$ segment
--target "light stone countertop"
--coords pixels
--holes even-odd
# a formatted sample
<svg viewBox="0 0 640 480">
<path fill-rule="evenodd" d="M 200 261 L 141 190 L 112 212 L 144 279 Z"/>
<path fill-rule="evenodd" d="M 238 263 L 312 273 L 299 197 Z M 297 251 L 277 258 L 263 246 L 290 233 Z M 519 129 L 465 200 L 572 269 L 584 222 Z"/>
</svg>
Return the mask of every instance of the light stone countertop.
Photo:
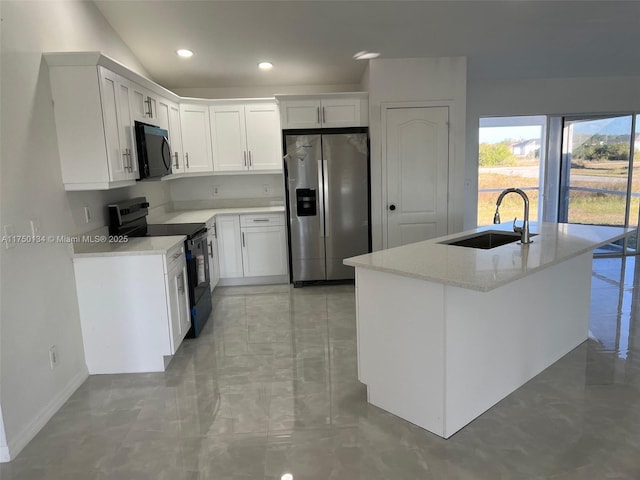
<svg viewBox="0 0 640 480">
<path fill-rule="evenodd" d="M 248 214 L 279 213 L 285 212 L 285 206 L 250 207 L 227 208 L 211 209 L 204 209 L 166 212 L 158 215 L 150 216 L 147 223 L 160 223 L 164 224 L 177 223 L 207 223 L 216 216 L 221 215 Z"/>
<path fill-rule="evenodd" d="M 345 259 L 343 264 L 361 268 L 366 268 L 483 292 L 489 291 L 535 272 L 595 249 L 623 237 L 634 229 L 571 224 L 547 223 L 531 224 L 531 233 L 536 235 L 531 244 L 523 246 L 516 242 L 486 250 L 441 244 L 442 241 L 467 237 L 473 233 L 488 230 L 512 231 L 511 224 L 493 225 L 425 241 Z"/>
<path fill-rule="evenodd" d="M 186 236 L 182 235 L 174 236 L 134 237 L 129 237 L 128 241 L 124 242 L 89 242 L 75 243 L 73 246 L 73 258 L 100 257 L 128 255 L 161 255 L 184 243 Z"/>
<path fill-rule="evenodd" d="M 163 254 L 185 241 L 187 236 L 155 236 L 153 237 L 129 237 L 128 242 L 79 242 L 73 244 L 73 258 L 105 256 L 132 255 L 146 255 Z M 164 212 L 149 215 L 148 224 L 195 223 L 206 223 L 220 215 L 248 214 L 281 213 L 285 212 L 285 206 L 279 206 L 236 207 L 212 209 L 199 209 Z M 102 229 L 99 233 L 107 236 L 106 229 Z"/>
</svg>

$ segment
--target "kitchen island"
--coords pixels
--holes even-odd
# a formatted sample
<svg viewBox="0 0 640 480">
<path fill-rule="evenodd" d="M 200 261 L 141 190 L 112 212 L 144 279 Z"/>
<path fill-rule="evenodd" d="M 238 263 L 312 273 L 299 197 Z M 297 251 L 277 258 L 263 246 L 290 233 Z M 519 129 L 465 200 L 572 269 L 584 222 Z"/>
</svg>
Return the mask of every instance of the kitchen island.
<svg viewBox="0 0 640 480">
<path fill-rule="evenodd" d="M 481 414 L 587 339 L 589 327 L 589 308 L 593 250 L 621 238 L 631 230 L 621 228 L 549 223 L 541 223 L 532 228 L 533 243 L 524 246 L 516 242 L 488 249 L 455 246 L 447 243 L 472 236 L 475 232 L 509 228 L 501 225 L 484 228 L 345 259 L 344 264 L 356 267 L 358 377 L 367 387 L 369 402 L 444 438 L 448 438 Z"/>
</svg>

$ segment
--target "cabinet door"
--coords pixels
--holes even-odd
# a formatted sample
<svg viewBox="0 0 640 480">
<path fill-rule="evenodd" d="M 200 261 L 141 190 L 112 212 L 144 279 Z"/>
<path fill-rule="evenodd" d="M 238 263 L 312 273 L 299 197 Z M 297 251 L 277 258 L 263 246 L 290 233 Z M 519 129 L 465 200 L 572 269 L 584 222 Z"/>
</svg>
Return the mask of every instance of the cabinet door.
<svg viewBox="0 0 640 480">
<path fill-rule="evenodd" d="M 167 274 L 169 311 L 170 313 L 169 322 L 171 338 L 171 354 L 175 353 L 185 336 L 190 327 L 189 305 L 187 300 L 186 265 L 182 262 L 179 268 L 175 268 Z"/>
<path fill-rule="evenodd" d="M 214 171 L 246 171 L 249 163 L 246 139 L 244 106 L 241 104 L 235 104 L 231 105 L 222 105 L 210 107 L 214 164 Z"/>
<path fill-rule="evenodd" d="M 159 97 L 157 100 L 157 115 L 156 122 L 159 127 L 168 131 L 168 140 L 171 148 L 172 164 L 172 173 L 177 173 L 182 162 L 179 156 L 178 149 L 178 145 L 180 150 L 182 141 L 181 136 L 181 132 L 179 122 L 179 109 L 178 105 L 166 99 Z M 178 112 L 177 117 L 175 112 Z"/>
<path fill-rule="evenodd" d="M 127 156 L 120 144 L 120 121 L 118 117 L 118 106 L 119 98 L 118 75 L 104 68 L 100 67 L 101 93 L 102 112 L 104 125 L 105 143 L 107 151 L 107 157 L 109 169 L 109 176 L 111 181 L 129 180 L 129 173 L 126 167 L 127 163 Z"/>
<path fill-rule="evenodd" d="M 180 117 L 180 110 L 179 105 L 171 102 L 169 105 L 169 121 L 170 143 L 172 150 L 172 155 L 173 169 L 174 173 L 184 171 L 184 164 L 182 140 L 182 131 Z"/>
<path fill-rule="evenodd" d="M 250 170 L 282 170 L 282 159 L 281 136 L 278 106 L 274 103 L 272 104 L 247 104 L 245 108 L 246 130 L 248 157 Z"/>
<path fill-rule="evenodd" d="M 357 126 L 361 126 L 360 105 L 360 99 L 356 98 L 341 98 L 337 99 L 323 99 L 321 102 L 321 112 L 322 126 L 326 128 L 331 128 Z"/>
<path fill-rule="evenodd" d="M 220 267 L 220 278 L 228 278 L 243 277 L 243 270 L 241 246 L 240 225 L 239 215 L 232 216 L 220 216 L 216 218 L 216 226 Z"/>
<path fill-rule="evenodd" d="M 212 172 L 213 169 L 210 124 L 208 107 L 204 105 L 180 105 L 180 115 L 182 126 L 182 140 L 184 154 L 185 172 Z"/>
<path fill-rule="evenodd" d="M 254 227 L 242 229 L 242 254 L 245 277 L 267 276 L 274 275 L 283 275 L 287 273 L 286 235 L 284 226 L 270 226 L 268 227 Z"/>
<path fill-rule="evenodd" d="M 134 137 L 135 139 L 134 121 L 130 101 L 130 97 L 131 87 L 129 82 L 122 77 L 118 77 L 118 101 L 119 137 L 123 159 L 124 167 L 127 174 L 127 178 L 135 179 L 140 177 L 139 173 L 136 148 Z"/>
<path fill-rule="evenodd" d="M 220 278 L 220 272 L 218 252 L 218 245 L 216 235 L 215 227 L 209 229 L 210 232 L 207 239 L 208 245 L 209 272 L 210 278 L 210 286 L 212 292 L 218 283 Z"/>
<path fill-rule="evenodd" d="M 139 85 L 132 83 L 131 88 L 131 106 L 133 119 L 145 123 L 149 123 L 149 120 L 153 118 L 151 107 L 152 105 L 148 91 Z"/>
<path fill-rule="evenodd" d="M 281 103 L 283 122 L 282 128 L 288 129 L 295 128 L 318 128 L 321 126 L 320 109 L 320 101 L 311 99 L 309 100 L 289 100 Z"/>
</svg>

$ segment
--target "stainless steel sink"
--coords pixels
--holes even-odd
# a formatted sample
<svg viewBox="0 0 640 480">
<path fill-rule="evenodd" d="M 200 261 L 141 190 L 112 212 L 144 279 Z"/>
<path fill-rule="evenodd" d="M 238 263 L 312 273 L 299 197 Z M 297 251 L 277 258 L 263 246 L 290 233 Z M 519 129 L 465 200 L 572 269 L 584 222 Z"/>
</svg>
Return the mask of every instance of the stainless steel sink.
<svg viewBox="0 0 640 480">
<path fill-rule="evenodd" d="M 442 244 L 457 246 L 480 249 L 490 249 L 507 244 L 519 241 L 521 238 L 521 233 L 493 230 L 480 232 L 460 238 L 456 238 L 440 242 Z M 533 237 L 535 234 L 531 234 Z"/>
</svg>

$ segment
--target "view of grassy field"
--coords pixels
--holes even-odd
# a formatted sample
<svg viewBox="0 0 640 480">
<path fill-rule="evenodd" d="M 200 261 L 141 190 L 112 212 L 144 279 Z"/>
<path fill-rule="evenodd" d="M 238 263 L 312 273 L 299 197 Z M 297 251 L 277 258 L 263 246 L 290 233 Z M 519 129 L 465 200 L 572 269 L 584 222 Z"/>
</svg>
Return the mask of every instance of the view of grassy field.
<svg viewBox="0 0 640 480">
<path fill-rule="evenodd" d="M 570 196 L 569 222 L 619 226 L 624 224 L 625 196 L 600 192 L 571 191 Z M 537 187 L 539 181 L 535 178 L 497 173 L 500 168 L 487 169 L 479 168 L 479 175 L 478 218 L 478 225 L 487 225 L 492 223 L 495 210 L 495 205 L 499 192 L 482 192 L 482 190 L 493 189 Z M 626 171 L 617 166 L 611 165 L 609 169 L 603 168 L 602 162 L 585 162 L 585 165 L 578 169 L 572 168 L 571 186 L 622 192 L 626 191 L 626 183 L 609 181 L 614 177 L 626 176 Z M 508 195 L 503 201 L 500 212 L 503 223 L 517 217 L 522 220 L 523 214 L 522 200 L 516 195 Z M 537 220 L 538 208 L 538 190 L 525 190 L 530 200 L 530 221 Z M 639 197 L 631 197 L 630 224 L 636 226 L 640 202 Z M 640 172 L 636 173 L 633 183 L 633 192 L 640 192 Z M 600 181 L 592 179 L 597 176 L 603 177 Z M 504 167 L 504 171 L 509 171 L 509 167 Z M 590 177 L 583 180 L 579 177 Z"/>
</svg>

